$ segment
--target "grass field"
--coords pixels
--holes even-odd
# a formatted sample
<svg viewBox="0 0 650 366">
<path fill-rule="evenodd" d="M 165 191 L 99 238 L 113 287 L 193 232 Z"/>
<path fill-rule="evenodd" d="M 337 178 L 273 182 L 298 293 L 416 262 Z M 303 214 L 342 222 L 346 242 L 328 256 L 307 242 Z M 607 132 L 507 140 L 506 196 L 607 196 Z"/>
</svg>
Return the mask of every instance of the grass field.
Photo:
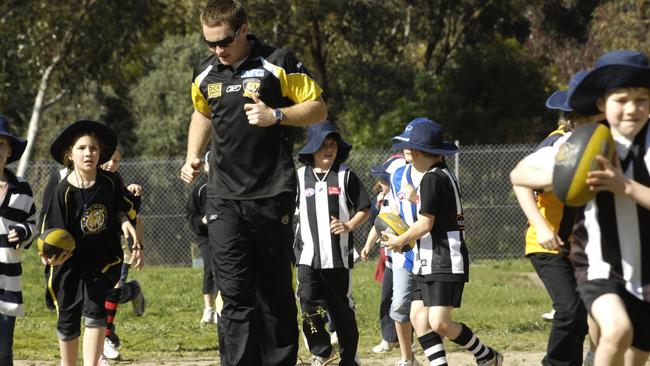
<svg viewBox="0 0 650 366">
<path fill-rule="evenodd" d="M 200 327 L 199 320 L 202 312 L 201 281 L 202 271 L 197 269 L 150 267 L 138 272 L 133 271 L 130 278 L 140 280 L 147 300 L 147 309 L 143 317 L 133 317 L 130 303 L 119 307 L 117 322 L 117 332 L 122 339 L 122 357 L 131 360 L 166 360 L 187 357 L 218 358 L 215 327 Z M 471 281 L 465 288 L 462 308 L 455 310 L 454 318 L 467 324 L 487 343 L 503 351 L 543 352 L 550 325 L 540 319 L 540 314 L 550 309 L 550 302 L 543 288 L 539 287 L 532 278 L 532 267 L 527 260 L 506 261 L 483 261 L 474 263 L 471 268 Z M 55 360 L 59 356 L 55 331 L 55 314 L 45 308 L 43 271 L 35 250 L 29 250 L 24 253 L 24 298 L 27 312 L 26 317 L 18 319 L 16 324 L 14 353 L 16 360 Z M 361 357 L 371 357 L 371 348 L 380 340 L 378 318 L 379 285 L 372 280 L 376 261 L 366 263 L 359 263 L 353 271 L 354 283 L 353 292 L 357 307 L 357 319 L 360 332 L 359 352 Z M 309 356 L 301 342 L 300 356 L 304 361 Z M 452 343 L 446 342 L 446 348 L 452 352 L 458 349 Z"/>
</svg>

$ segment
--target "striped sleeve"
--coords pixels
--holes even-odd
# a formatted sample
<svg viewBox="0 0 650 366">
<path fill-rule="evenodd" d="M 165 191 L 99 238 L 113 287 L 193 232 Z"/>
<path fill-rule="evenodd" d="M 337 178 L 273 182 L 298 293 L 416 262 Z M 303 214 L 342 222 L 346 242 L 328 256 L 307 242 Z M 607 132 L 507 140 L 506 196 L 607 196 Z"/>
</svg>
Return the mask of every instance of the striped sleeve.
<svg viewBox="0 0 650 366">
<path fill-rule="evenodd" d="M 21 241 L 21 247 L 28 248 L 31 244 L 36 232 L 36 222 L 37 214 L 32 192 L 31 188 L 27 182 L 23 180 L 19 180 L 15 190 L 12 191 L 8 204 L 2 216 L 3 226 L 7 229 L 4 234 L 8 233 L 10 225 L 20 233 Z"/>
<path fill-rule="evenodd" d="M 286 54 L 277 61 L 277 65 L 270 61 L 262 58 L 262 62 L 265 69 L 266 69 L 279 79 L 283 97 L 289 98 L 296 104 L 308 101 L 318 100 L 322 93 L 322 89 L 318 84 L 311 76 L 304 65 L 290 52 L 286 50 Z"/>
<path fill-rule="evenodd" d="M 191 90 L 191 95 L 194 109 L 205 115 L 210 116 L 211 114 L 211 109 L 209 104 L 207 100 L 203 94 L 200 87 L 202 82 L 211 70 L 212 68 L 212 64 L 202 69 L 197 65 L 194 71 L 194 75 Z"/>
</svg>

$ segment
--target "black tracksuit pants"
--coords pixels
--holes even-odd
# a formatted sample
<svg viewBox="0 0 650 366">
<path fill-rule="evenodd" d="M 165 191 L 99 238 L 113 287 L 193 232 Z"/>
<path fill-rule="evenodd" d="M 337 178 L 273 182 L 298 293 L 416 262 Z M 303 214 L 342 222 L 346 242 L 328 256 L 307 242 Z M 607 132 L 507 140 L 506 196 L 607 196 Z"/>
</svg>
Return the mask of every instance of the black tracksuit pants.
<svg viewBox="0 0 650 366">
<path fill-rule="evenodd" d="M 208 199 L 206 209 L 213 260 L 216 266 L 217 286 L 221 292 L 224 304 L 218 326 L 221 365 L 226 366 L 240 365 L 244 366 L 259 365 L 295 366 L 297 357 L 298 345 L 297 310 L 292 285 L 292 247 L 293 241 L 292 220 L 295 209 L 295 193 L 284 193 L 268 199 L 240 200 Z"/>
<path fill-rule="evenodd" d="M 334 322 L 339 342 L 341 359 L 339 366 L 357 366 L 355 359 L 358 343 L 359 335 L 353 301 L 349 295 L 350 289 L 350 270 L 345 268 L 319 269 L 304 265 L 297 265 L 298 295 L 301 304 L 303 333 L 306 339 L 311 353 L 323 357 L 329 357 L 332 351 L 329 334 L 325 329 L 328 314 Z M 324 302 L 326 309 L 321 306 Z"/>
</svg>

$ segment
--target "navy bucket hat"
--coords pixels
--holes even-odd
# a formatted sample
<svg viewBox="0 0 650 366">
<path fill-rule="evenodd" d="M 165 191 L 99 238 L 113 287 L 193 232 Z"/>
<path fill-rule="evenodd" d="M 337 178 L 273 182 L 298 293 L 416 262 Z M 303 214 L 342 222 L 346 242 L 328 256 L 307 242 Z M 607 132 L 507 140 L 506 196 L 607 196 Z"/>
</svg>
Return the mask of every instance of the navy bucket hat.
<svg viewBox="0 0 650 366">
<path fill-rule="evenodd" d="M 419 117 L 410 121 L 405 128 L 401 134 L 392 138 L 393 145 L 392 148 L 396 150 L 395 144 L 408 141 L 411 135 L 412 129 L 417 125 L 423 123 L 430 123 L 434 122 L 425 117 Z"/>
<path fill-rule="evenodd" d="M 584 115 L 591 115 L 599 113 L 597 106 L 597 100 L 608 92 L 615 89 L 633 87 L 643 87 L 650 88 L 650 68 L 647 56 L 641 52 L 630 50 L 620 50 L 607 53 L 601 56 L 596 62 L 593 68 L 576 87 L 573 91 L 568 93 L 569 104 L 572 109 L 577 112 Z"/>
<path fill-rule="evenodd" d="M 61 164 L 65 165 L 64 160 L 64 153 L 69 146 L 73 143 L 72 139 L 80 133 L 89 132 L 95 134 L 104 146 L 101 151 L 98 164 L 102 164 L 110 160 L 117 146 L 117 136 L 111 128 L 104 124 L 99 122 L 88 120 L 80 120 L 71 124 L 61 131 L 50 146 L 50 153 L 55 160 Z"/>
<path fill-rule="evenodd" d="M 309 164 L 313 163 L 313 154 L 318 151 L 326 138 L 331 135 L 337 139 L 338 143 L 337 155 L 334 164 L 341 164 L 348 158 L 352 145 L 342 139 L 341 135 L 336 129 L 334 123 L 326 119 L 325 121 L 309 126 L 306 131 L 306 145 L 298 152 L 298 160 L 305 164 Z"/>
<path fill-rule="evenodd" d="M 16 136 L 10 131 L 9 126 L 8 120 L 4 116 L 0 115 L 0 136 L 6 136 L 10 141 L 12 151 L 11 156 L 7 157 L 6 164 L 16 161 L 21 158 L 21 157 L 24 152 L 27 145 L 27 141 Z"/>
<path fill-rule="evenodd" d="M 412 149 L 426 152 L 435 155 L 453 155 L 457 153 L 459 149 L 456 145 L 450 142 L 443 141 L 443 129 L 439 124 L 435 122 L 429 123 L 420 123 L 413 127 L 409 141 L 398 143 L 394 145 L 395 148 L 402 149 Z"/>
<path fill-rule="evenodd" d="M 568 97 L 569 93 L 573 93 L 576 87 L 584 78 L 588 73 L 586 70 L 580 70 L 572 76 L 569 82 L 568 90 L 559 90 L 553 93 L 547 100 L 545 105 L 548 109 L 552 109 L 559 110 L 566 112 L 572 112 L 573 110 L 569 105 Z"/>
</svg>

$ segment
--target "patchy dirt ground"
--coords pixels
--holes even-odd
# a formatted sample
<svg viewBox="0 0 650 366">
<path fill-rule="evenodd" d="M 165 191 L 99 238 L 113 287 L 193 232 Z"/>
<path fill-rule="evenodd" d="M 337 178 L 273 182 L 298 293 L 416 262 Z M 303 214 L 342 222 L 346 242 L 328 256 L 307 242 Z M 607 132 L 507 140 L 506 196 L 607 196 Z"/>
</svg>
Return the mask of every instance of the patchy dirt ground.
<svg viewBox="0 0 650 366">
<path fill-rule="evenodd" d="M 219 365 L 218 360 L 206 358 L 189 358 L 187 359 L 175 359 L 162 361 L 139 361 L 131 360 L 113 361 L 110 365 L 123 366 L 129 365 L 138 366 L 156 366 L 160 365 L 169 366 L 212 366 Z M 506 352 L 504 355 L 504 365 L 517 366 L 535 366 L 539 365 L 544 354 L 540 353 L 514 352 Z M 463 352 L 456 352 L 448 354 L 448 361 L 450 365 L 456 366 L 477 365 L 469 353 Z M 362 366 L 371 365 L 394 365 L 398 358 L 394 356 L 388 356 L 375 355 L 361 359 Z M 59 364 L 55 362 L 35 361 L 14 361 L 15 366 L 54 366 Z M 426 365 L 424 354 L 416 357 L 421 364 Z M 297 365 L 309 365 L 309 363 L 305 362 Z"/>
</svg>

